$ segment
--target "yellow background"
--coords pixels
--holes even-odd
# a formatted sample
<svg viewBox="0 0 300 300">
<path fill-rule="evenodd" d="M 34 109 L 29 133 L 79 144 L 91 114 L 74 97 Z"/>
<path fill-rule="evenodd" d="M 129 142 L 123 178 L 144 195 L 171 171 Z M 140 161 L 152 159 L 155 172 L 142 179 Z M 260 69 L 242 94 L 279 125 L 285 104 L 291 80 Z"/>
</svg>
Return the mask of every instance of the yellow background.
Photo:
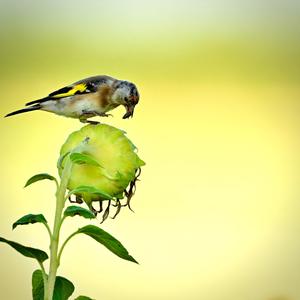
<svg viewBox="0 0 300 300">
<path fill-rule="evenodd" d="M 88 76 L 104 74 L 136 82 L 142 97 L 132 120 L 122 120 L 123 107 L 113 111 L 114 117 L 103 121 L 128 131 L 128 137 L 139 147 L 139 154 L 146 163 L 132 203 L 135 214 L 124 208 L 116 220 L 107 220 L 102 227 L 120 240 L 141 265 L 136 265 L 120 259 L 86 236 L 78 236 L 67 246 L 59 273 L 72 281 L 76 287 L 73 299 L 81 294 L 101 300 L 182 300 L 300 300 L 300 290 L 299 111 L 300 78 L 299 5 L 296 1 L 157 1 L 128 0 L 124 1 L 0 1 L 0 61 L 1 115 L 22 107 L 25 102 L 45 96 L 53 90 Z M 43 227 L 36 224 L 11 230 L 11 224 L 26 213 L 44 213 L 52 225 L 54 206 L 54 185 L 50 182 L 41 182 L 23 190 L 24 182 L 32 175 L 43 171 L 57 175 L 56 164 L 60 147 L 69 133 L 81 127 L 80 122 L 41 112 L 34 112 L 1 120 L 1 193 L 0 230 L 1 236 L 47 250 L 47 235 Z M 38 265 L 3 244 L 0 248 L 0 299 L 31 299 L 31 273 Z M 77 217 L 66 222 L 63 237 L 88 222 Z"/>
</svg>

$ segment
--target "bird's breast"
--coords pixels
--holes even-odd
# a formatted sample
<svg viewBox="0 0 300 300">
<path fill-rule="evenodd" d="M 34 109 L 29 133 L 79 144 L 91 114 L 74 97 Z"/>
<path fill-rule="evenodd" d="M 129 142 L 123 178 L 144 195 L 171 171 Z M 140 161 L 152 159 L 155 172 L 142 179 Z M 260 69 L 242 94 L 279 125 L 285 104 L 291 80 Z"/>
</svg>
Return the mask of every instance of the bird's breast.
<svg viewBox="0 0 300 300">
<path fill-rule="evenodd" d="M 99 106 L 95 96 L 90 96 L 85 95 L 84 97 L 81 95 L 68 97 L 62 99 L 56 100 L 51 100 L 44 102 L 42 108 L 43 110 L 51 112 L 68 117 L 77 118 L 81 116 L 85 112 L 89 112 L 102 110 Z"/>
<path fill-rule="evenodd" d="M 81 95 L 76 95 L 55 100 L 51 100 L 44 102 L 42 108 L 43 110 L 51 112 L 68 117 L 77 118 L 81 116 L 85 113 L 91 112 L 95 112 L 100 114 L 112 110 L 119 105 L 112 103 L 110 95 L 106 92 L 104 93 L 102 89 L 100 92 Z"/>
</svg>

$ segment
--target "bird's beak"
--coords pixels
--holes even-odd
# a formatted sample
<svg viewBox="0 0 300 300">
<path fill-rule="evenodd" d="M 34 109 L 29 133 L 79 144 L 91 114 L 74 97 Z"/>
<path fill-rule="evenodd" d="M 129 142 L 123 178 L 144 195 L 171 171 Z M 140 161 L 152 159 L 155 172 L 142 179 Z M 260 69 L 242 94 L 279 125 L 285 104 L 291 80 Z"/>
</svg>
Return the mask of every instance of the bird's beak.
<svg viewBox="0 0 300 300">
<path fill-rule="evenodd" d="M 126 119 L 133 116 L 134 110 L 134 105 L 126 105 L 125 108 L 126 108 L 126 112 L 123 117 L 123 119 Z"/>
</svg>

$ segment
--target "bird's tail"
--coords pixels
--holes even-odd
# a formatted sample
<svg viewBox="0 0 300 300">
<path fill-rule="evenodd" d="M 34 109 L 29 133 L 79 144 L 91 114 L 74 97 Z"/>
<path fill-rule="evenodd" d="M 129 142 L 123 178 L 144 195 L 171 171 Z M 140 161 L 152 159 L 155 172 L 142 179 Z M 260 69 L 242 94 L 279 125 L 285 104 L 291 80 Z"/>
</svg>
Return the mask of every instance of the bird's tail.
<svg viewBox="0 0 300 300">
<path fill-rule="evenodd" d="M 22 109 L 12 112 L 6 115 L 5 117 L 13 116 L 14 115 L 23 113 L 32 111 L 37 110 L 38 110 L 42 107 L 41 106 L 40 104 L 38 104 Z"/>
</svg>

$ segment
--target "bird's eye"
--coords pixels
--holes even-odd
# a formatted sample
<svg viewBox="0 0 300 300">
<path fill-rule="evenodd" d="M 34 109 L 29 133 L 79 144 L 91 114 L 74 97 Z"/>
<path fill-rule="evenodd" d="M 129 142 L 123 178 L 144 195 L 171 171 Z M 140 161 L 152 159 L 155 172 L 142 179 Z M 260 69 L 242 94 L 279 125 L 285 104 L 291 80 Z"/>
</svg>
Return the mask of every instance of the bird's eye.
<svg viewBox="0 0 300 300">
<path fill-rule="evenodd" d="M 124 97 L 124 101 L 127 102 L 129 101 L 128 97 Z"/>
</svg>

